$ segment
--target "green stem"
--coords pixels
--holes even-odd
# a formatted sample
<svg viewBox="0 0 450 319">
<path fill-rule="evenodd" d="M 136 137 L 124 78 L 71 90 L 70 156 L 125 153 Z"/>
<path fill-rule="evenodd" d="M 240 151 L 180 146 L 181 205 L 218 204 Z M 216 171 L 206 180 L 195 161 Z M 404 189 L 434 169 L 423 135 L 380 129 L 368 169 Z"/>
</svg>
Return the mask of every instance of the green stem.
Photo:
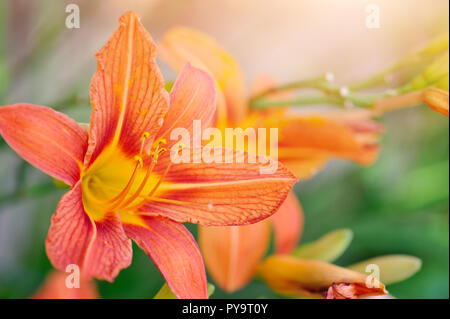
<svg viewBox="0 0 450 319">
<path fill-rule="evenodd" d="M 252 97 L 251 101 L 255 101 L 260 99 L 269 94 L 272 94 L 277 92 L 290 90 L 304 88 L 316 88 L 318 87 L 325 82 L 326 82 L 326 76 L 322 76 L 318 78 L 297 81 L 289 83 L 272 88 L 268 89 L 253 97 Z"/>
<path fill-rule="evenodd" d="M 363 95 L 355 93 L 349 93 L 347 96 L 343 97 L 337 94 L 327 94 L 311 96 L 307 96 L 286 100 L 254 100 L 250 106 L 253 109 L 260 109 L 281 107 L 309 105 L 326 104 L 333 104 L 341 107 L 345 106 L 347 101 L 356 106 L 367 108 L 372 106 L 376 100 L 387 97 L 391 97 L 398 94 L 395 90 L 372 95 Z"/>
<path fill-rule="evenodd" d="M 251 108 L 256 109 L 262 109 L 270 107 L 281 107 L 297 105 L 301 105 L 320 104 L 329 103 L 331 99 L 327 96 L 309 96 L 311 97 L 306 97 L 290 100 L 272 100 L 274 101 L 264 100 L 255 101 L 251 104 Z"/>
<path fill-rule="evenodd" d="M 327 76 L 288 83 L 265 91 L 250 100 L 250 107 L 256 109 L 261 109 L 269 107 L 277 107 L 301 105 L 322 104 L 327 103 L 336 104 L 340 106 L 345 105 L 347 101 L 361 107 L 369 107 L 378 99 L 395 96 L 407 93 L 413 89 L 408 85 L 398 86 L 396 90 L 387 90 L 380 93 L 369 95 L 363 95 L 354 93 L 365 89 L 374 88 L 387 84 L 387 77 L 401 71 L 407 71 L 415 75 L 420 72 L 430 63 L 439 58 L 443 52 L 448 51 L 448 33 L 434 40 L 427 46 L 411 53 L 399 61 L 393 64 L 385 70 L 359 82 L 353 84 L 347 87 L 339 87 L 327 80 Z M 288 90 L 298 90 L 300 89 L 315 89 L 321 91 L 324 95 L 303 97 L 287 100 L 269 100 L 265 98 L 271 94 Z"/>
</svg>

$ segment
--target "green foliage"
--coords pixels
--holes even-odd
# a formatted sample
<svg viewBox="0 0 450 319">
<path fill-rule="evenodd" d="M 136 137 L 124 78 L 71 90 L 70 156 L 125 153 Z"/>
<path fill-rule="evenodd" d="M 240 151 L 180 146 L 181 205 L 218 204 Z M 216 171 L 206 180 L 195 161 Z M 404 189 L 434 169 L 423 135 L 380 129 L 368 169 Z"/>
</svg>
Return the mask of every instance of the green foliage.
<svg viewBox="0 0 450 319">
<path fill-rule="evenodd" d="M 304 244 L 299 246 L 292 254 L 293 255 L 300 258 L 307 259 L 322 260 L 320 261 L 332 262 L 341 256 L 346 250 L 350 244 L 352 240 L 353 236 L 353 232 L 348 229 L 343 229 L 339 230 L 336 230 L 328 233 L 313 242 Z"/>
<path fill-rule="evenodd" d="M 371 265 L 376 265 L 379 270 L 380 280 L 383 284 L 388 285 L 405 280 L 412 276 L 420 270 L 422 263 L 420 259 L 412 256 L 404 255 L 387 255 L 373 258 L 346 267 L 352 270 L 365 274 L 372 273 L 367 267 Z"/>
</svg>

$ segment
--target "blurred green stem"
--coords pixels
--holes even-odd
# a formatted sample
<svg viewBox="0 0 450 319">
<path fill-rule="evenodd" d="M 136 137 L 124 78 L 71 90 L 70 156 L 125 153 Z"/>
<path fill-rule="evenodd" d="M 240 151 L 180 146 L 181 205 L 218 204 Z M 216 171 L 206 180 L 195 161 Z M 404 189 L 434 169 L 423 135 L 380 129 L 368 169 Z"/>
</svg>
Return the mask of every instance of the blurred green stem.
<svg viewBox="0 0 450 319">
<path fill-rule="evenodd" d="M 327 104 L 333 104 L 341 107 L 352 106 L 352 105 L 366 108 L 371 106 L 378 99 L 395 96 L 399 93 L 394 90 L 389 90 L 384 92 L 371 95 L 364 95 L 348 91 L 346 94 L 342 94 L 342 89 L 346 90 L 345 86 L 340 88 L 330 85 L 316 86 L 315 88 L 321 90 L 323 94 L 312 95 L 300 97 L 294 99 L 278 100 L 272 100 L 261 98 L 250 100 L 250 107 L 254 109 L 259 109 L 279 107 L 308 105 Z M 346 104 L 350 102 L 350 105 Z"/>
<path fill-rule="evenodd" d="M 400 71 L 409 71 L 409 77 L 414 78 L 432 63 L 440 58 L 446 52 L 448 53 L 448 34 L 445 34 L 433 40 L 425 47 L 419 50 L 412 52 L 384 70 L 363 80 L 348 86 L 339 86 L 331 83 L 332 78 L 332 74 L 327 74 L 317 78 L 302 80 L 281 85 L 267 90 L 250 99 L 250 108 L 257 109 L 261 109 L 273 107 L 298 106 L 305 105 L 328 104 L 333 104 L 339 106 L 347 106 L 371 107 L 375 101 L 383 98 L 392 97 L 402 94 L 408 93 L 414 90 L 413 86 L 409 84 L 401 84 L 394 89 L 386 89 L 380 92 L 363 95 L 357 92 L 363 90 L 377 88 L 381 85 L 389 84 L 389 77 Z M 320 91 L 320 95 L 298 97 L 293 99 L 271 100 L 269 95 L 279 92 L 297 90 L 303 89 L 314 89 Z M 448 73 L 443 72 L 443 77 L 448 76 Z"/>
</svg>

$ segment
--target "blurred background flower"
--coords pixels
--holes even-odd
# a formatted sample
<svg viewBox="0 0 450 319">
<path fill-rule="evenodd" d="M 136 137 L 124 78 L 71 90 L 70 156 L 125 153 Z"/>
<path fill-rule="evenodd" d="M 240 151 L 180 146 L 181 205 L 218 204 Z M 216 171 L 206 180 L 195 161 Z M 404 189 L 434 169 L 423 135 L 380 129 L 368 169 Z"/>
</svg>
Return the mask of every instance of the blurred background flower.
<svg viewBox="0 0 450 319">
<path fill-rule="evenodd" d="M 119 16 L 129 9 L 141 14 L 144 25 L 156 40 L 169 28 L 176 25 L 190 26 L 210 34 L 234 56 L 246 73 L 247 89 L 257 74 L 268 73 L 279 79 L 281 83 L 333 72 L 337 83 L 347 83 L 364 78 L 383 69 L 406 54 L 449 29 L 448 1 L 404 0 L 328 0 L 316 1 L 224 0 L 220 1 L 196 0 L 181 1 L 173 0 L 96 1 L 6 0 L 0 2 L 0 105 L 27 102 L 51 106 L 68 114 L 81 122 L 88 122 L 91 110 L 88 99 L 88 85 L 96 67 L 94 55 L 115 28 Z M 375 256 L 390 254 L 406 254 L 416 256 L 423 261 L 422 269 L 410 279 L 389 286 L 389 293 L 398 298 L 448 298 L 449 294 L 449 139 L 448 119 L 426 108 L 415 107 L 386 114 L 382 119 L 386 132 L 381 142 L 382 149 L 379 160 L 371 168 L 363 168 L 347 162 L 333 161 L 313 179 L 297 184 L 294 190 L 301 200 L 305 216 L 305 227 L 302 237 L 306 243 L 331 230 L 345 227 L 353 230 L 356 238 L 342 257 L 334 262 L 338 265 L 348 265 Z M 56 188 L 51 180 L 21 160 L 0 139 L 0 283 L 0 297 L 27 297 L 33 294 L 44 281 L 51 268 L 44 250 L 44 242 L 50 218 L 63 191 Z M 114 283 L 99 282 L 99 292 L 102 297 L 132 297 L 152 298 L 162 286 L 163 280 L 156 268 L 143 252 L 136 250 L 132 266 L 121 272 Z M 217 288 L 213 297 L 279 297 L 257 278 L 243 289 L 230 295 Z M 67 29 L 65 6 L 70 3 L 79 4 L 81 17 L 80 29 Z M 370 29 L 365 26 L 367 4 L 377 4 L 380 9 L 380 28 Z M 175 79 L 175 74 L 167 65 L 162 68 L 166 80 Z M 196 233 L 196 228 L 189 225 L 190 230 Z"/>
</svg>

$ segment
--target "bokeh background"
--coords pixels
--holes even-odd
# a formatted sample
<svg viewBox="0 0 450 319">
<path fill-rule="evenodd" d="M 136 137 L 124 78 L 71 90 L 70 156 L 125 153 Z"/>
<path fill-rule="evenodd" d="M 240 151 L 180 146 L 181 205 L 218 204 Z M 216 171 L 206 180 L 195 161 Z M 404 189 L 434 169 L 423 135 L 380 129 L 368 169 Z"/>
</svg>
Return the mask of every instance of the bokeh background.
<svg viewBox="0 0 450 319">
<path fill-rule="evenodd" d="M 346 83 L 363 78 L 386 67 L 397 59 L 449 28 L 449 3 L 445 0 L 370 0 L 222 0 L 159 0 L 109 1 L 0 0 L 0 105 L 24 102 L 51 106 L 70 115 L 80 122 L 88 122 L 91 109 L 88 102 L 88 86 L 96 67 L 94 54 L 106 41 L 117 25 L 117 18 L 127 10 L 134 10 L 142 16 L 142 22 L 156 40 L 172 25 L 185 25 L 197 28 L 215 37 L 238 61 L 246 74 L 248 87 L 257 74 L 267 73 L 284 81 L 313 77 L 330 71 L 335 74 L 337 83 Z M 335 160 L 313 179 L 299 183 L 295 188 L 305 210 L 305 227 L 302 242 L 311 241 L 331 230 L 344 227 L 354 230 L 354 240 L 346 253 L 336 262 L 341 266 L 383 254 L 410 254 L 423 259 L 423 266 L 419 273 L 406 281 L 387 287 L 396 298 L 449 298 L 449 128 L 448 119 L 421 106 L 387 114 L 381 120 L 386 126 L 380 158 L 372 167 L 366 168 Z M 52 180 L 20 159 L 0 137 L 0 298 L 27 298 L 38 288 L 51 268 L 44 250 L 44 243 L 51 216 L 63 191 L 55 187 Z M 132 266 L 121 272 L 114 283 L 99 282 L 100 295 L 106 298 L 151 298 L 163 284 L 163 279 L 149 258 L 135 246 Z M 230 295 L 217 289 L 213 297 L 265 298 L 278 297 L 257 279 L 243 290 Z M 68 3 L 78 4 L 81 11 L 81 29 L 67 29 L 65 8 Z M 380 6 L 380 29 L 370 29 L 365 27 L 366 7 L 369 2 Z M 160 64 L 167 81 L 176 77 L 167 66 Z M 189 226 L 195 235 L 195 226 Z"/>
</svg>

